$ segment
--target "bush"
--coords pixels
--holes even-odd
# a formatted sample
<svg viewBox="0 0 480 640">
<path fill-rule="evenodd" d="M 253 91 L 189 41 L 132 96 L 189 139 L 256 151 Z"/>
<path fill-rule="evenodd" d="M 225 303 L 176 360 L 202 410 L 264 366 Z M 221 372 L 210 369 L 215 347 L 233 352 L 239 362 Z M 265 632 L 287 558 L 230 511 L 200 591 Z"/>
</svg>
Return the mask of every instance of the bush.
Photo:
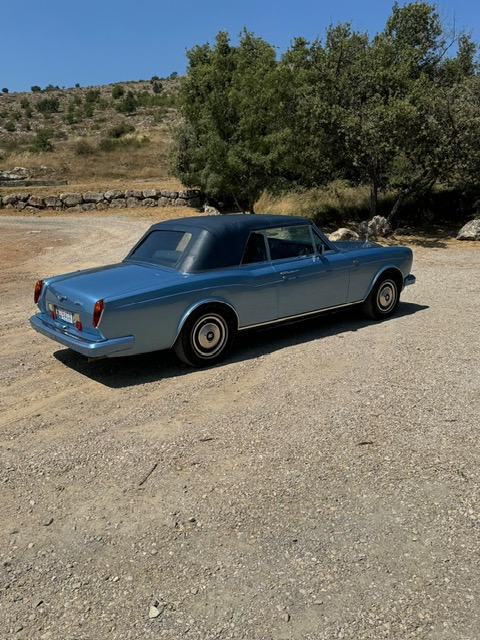
<svg viewBox="0 0 480 640">
<path fill-rule="evenodd" d="M 41 87 L 37 85 L 35 85 L 31 87 L 31 91 L 34 92 L 41 92 Z"/>
<path fill-rule="evenodd" d="M 14 132 L 16 129 L 15 123 L 13 121 L 9 120 L 4 125 L 4 129 L 9 132 Z"/>
<path fill-rule="evenodd" d="M 9 89 L 5 87 L 3 89 L 2 87 L 2 91 L 4 94 L 8 94 L 9 93 Z"/>
<path fill-rule="evenodd" d="M 36 109 L 43 114 L 58 113 L 59 109 L 59 99 L 55 97 L 53 98 L 45 98 L 37 101 L 36 105 Z"/>
<path fill-rule="evenodd" d="M 117 99 L 123 96 L 124 96 L 125 92 L 124 87 L 121 85 L 115 85 L 112 90 L 112 98 Z"/>
<path fill-rule="evenodd" d="M 109 153 L 120 150 L 131 148 L 139 148 L 145 145 L 150 143 L 150 138 L 144 136 L 140 139 L 134 137 L 118 138 L 104 138 L 100 141 L 99 146 L 99 150 Z"/>
<path fill-rule="evenodd" d="M 90 89 L 86 92 L 85 97 L 85 102 L 88 103 L 97 103 L 100 97 L 100 91 L 95 89 Z"/>
<path fill-rule="evenodd" d="M 129 90 L 126 95 L 122 100 L 116 107 L 117 111 L 129 114 L 134 113 L 137 109 L 137 101 L 133 92 Z"/>
<path fill-rule="evenodd" d="M 163 89 L 163 86 L 161 82 L 153 82 L 152 85 L 152 89 L 155 94 L 159 94 L 162 93 Z"/>
<path fill-rule="evenodd" d="M 30 151 L 35 152 L 51 152 L 55 149 L 50 139 L 54 136 L 54 131 L 51 129 L 42 129 L 38 130 L 35 138 L 34 138 L 30 147 Z"/>
<path fill-rule="evenodd" d="M 129 133 L 135 132 L 135 126 L 131 124 L 126 123 L 122 123 L 110 128 L 107 134 L 109 138 L 118 139 Z"/>
<path fill-rule="evenodd" d="M 75 144 L 74 151 L 75 155 L 82 156 L 87 156 L 95 154 L 95 150 L 93 146 L 89 142 L 85 140 L 80 140 Z"/>
</svg>

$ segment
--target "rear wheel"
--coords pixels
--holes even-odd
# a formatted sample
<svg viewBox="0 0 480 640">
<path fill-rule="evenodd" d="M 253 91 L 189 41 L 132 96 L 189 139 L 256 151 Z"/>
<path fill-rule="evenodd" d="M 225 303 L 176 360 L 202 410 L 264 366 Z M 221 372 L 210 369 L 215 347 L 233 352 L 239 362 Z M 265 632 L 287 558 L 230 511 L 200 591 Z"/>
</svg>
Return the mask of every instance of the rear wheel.
<svg viewBox="0 0 480 640">
<path fill-rule="evenodd" d="M 232 346 L 235 335 L 235 324 L 232 318 L 232 313 L 221 305 L 211 305 L 194 311 L 187 319 L 174 345 L 174 350 L 178 358 L 190 366 L 199 367 L 211 366 L 225 358 Z"/>
<path fill-rule="evenodd" d="M 399 302 L 399 288 L 395 279 L 390 276 L 385 276 L 376 283 L 371 292 L 363 304 L 362 309 L 365 315 L 374 319 L 381 319 L 391 316 L 395 311 Z"/>
</svg>

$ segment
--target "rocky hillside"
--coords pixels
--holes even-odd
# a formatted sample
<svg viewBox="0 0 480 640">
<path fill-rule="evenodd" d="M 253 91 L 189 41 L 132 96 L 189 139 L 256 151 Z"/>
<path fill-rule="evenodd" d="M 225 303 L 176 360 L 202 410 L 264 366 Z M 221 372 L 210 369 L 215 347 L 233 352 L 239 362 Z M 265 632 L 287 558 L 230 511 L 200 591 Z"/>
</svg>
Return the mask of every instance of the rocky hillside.
<svg viewBox="0 0 480 640">
<path fill-rule="evenodd" d="M 29 93 L 0 93 L 0 171 L 18 166 L 27 167 L 31 177 L 42 179 L 65 179 L 72 183 L 129 179 L 160 179 L 168 177 L 168 150 L 172 127 L 176 118 L 175 101 L 179 86 L 178 78 L 162 79 L 155 77 L 148 81 L 126 82 L 94 87 L 77 87 L 68 89 L 50 86 L 44 89 L 33 87 Z"/>
</svg>

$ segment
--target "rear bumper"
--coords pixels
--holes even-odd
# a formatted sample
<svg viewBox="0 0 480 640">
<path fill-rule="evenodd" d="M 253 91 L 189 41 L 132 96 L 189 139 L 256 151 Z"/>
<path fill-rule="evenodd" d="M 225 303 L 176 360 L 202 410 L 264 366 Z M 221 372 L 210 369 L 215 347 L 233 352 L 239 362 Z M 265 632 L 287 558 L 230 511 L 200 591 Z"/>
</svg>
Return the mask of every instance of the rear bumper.
<svg viewBox="0 0 480 640">
<path fill-rule="evenodd" d="M 107 340 L 94 341 L 76 337 L 47 323 L 42 319 L 41 314 L 36 314 L 30 318 L 30 324 L 36 331 L 57 342 L 89 358 L 99 358 L 108 356 L 119 352 L 128 350 L 133 348 L 135 341 L 134 336 L 128 336 Z"/>
<path fill-rule="evenodd" d="M 407 275 L 404 280 L 404 287 L 415 284 L 416 280 L 415 276 L 412 274 Z"/>
</svg>

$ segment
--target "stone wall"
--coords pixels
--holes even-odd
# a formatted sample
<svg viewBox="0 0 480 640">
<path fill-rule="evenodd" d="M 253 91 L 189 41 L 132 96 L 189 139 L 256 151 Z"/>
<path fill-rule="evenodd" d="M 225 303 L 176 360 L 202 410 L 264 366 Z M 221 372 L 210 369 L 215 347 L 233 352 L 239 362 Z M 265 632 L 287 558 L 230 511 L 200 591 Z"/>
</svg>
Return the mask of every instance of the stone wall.
<svg viewBox="0 0 480 640">
<path fill-rule="evenodd" d="M 1 206 L 8 209 L 36 211 L 43 210 L 68 211 L 81 211 L 132 208 L 142 206 L 146 207 L 169 206 L 184 206 L 196 208 L 202 207 L 205 199 L 204 195 L 197 190 L 170 191 L 151 188 L 153 189 L 136 190 L 132 189 L 126 191 L 114 189 L 103 192 L 90 191 L 83 193 L 71 193 L 42 197 L 32 195 L 27 192 L 6 195 L 1 200 Z"/>
</svg>

